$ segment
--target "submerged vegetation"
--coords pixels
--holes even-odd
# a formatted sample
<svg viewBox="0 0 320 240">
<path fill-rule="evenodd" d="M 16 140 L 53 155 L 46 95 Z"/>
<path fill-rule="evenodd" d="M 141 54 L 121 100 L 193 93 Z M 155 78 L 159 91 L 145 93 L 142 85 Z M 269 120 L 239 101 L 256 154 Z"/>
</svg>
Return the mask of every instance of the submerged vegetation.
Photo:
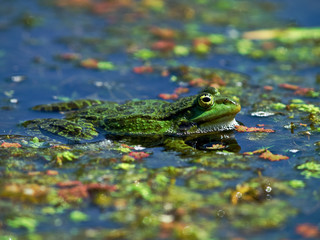
<svg viewBox="0 0 320 240">
<path fill-rule="evenodd" d="M 203 0 L 189 1 L 142 0 L 100 1 L 86 0 L 30 1 L 30 11 L 25 13 L 25 1 L 18 0 L 14 3 L 6 3 L 7 11 L 1 10 L 0 32 L 13 42 L 0 40 L 0 60 L 1 94 L 0 178 L 0 240 L 17 239 L 217 239 L 317 239 L 320 235 L 318 222 L 320 193 L 318 187 L 320 175 L 320 117 L 319 91 L 320 27 L 305 27 L 276 15 L 276 11 L 290 11 L 270 1 Z M 72 144 L 38 136 L 27 136 L 28 132 L 16 125 L 24 121 L 39 118 L 38 114 L 28 110 L 31 106 L 48 102 L 82 99 L 101 99 L 122 103 L 127 100 L 153 99 L 158 98 L 172 101 L 194 95 L 200 88 L 216 87 L 223 96 L 230 96 L 229 101 L 240 102 L 242 109 L 236 118 L 239 124 L 234 131 L 202 136 L 185 140 L 166 137 L 159 139 L 132 139 L 115 136 L 106 136 L 95 142 Z M 43 113 L 46 118 L 61 118 L 61 113 Z M 23 61 L 16 56 L 16 48 L 26 54 Z"/>
</svg>

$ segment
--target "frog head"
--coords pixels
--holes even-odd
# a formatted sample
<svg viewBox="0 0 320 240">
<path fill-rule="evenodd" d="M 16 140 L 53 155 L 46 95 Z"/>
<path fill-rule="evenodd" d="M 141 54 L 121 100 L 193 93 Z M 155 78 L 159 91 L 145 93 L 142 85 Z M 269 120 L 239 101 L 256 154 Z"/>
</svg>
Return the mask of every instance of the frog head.
<svg viewBox="0 0 320 240">
<path fill-rule="evenodd" d="M 191 107 L 187 109 L 177 117 L 174 131 L 178 134 L 188 134 L 204 133 L 231 130 L 238 124 L 235 119 L 236 114 L 241 110 L 240 104 L 233 100 L 229 98 L 220 96 L 220 95 L 217 89 L 211 87 L 205 89 L 202 91 L 192 99 L 187 101 L 192 101 Z M 184 99 L 179 100 L 183 101 Z"/>
</svg>

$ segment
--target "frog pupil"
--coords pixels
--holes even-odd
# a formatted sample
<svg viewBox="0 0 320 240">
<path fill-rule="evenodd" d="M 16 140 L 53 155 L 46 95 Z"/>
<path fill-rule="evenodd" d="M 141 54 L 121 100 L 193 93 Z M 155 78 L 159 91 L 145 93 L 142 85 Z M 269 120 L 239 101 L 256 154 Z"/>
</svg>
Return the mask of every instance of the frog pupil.
<svg viewBox="0 0 320 240">
<path fill-rule="evenodd" d="M 205 97 L 201 99 L 204 101 L 202 102 L 210 102 L 211 100 L 211 98 L 209 97 Z"/>
</svg>

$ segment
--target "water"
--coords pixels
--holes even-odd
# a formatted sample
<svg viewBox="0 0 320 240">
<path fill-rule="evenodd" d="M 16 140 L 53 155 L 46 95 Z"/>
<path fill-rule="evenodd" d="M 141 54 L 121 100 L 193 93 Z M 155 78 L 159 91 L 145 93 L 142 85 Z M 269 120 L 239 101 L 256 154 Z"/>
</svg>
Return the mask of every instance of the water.
<svg viewBox="0 0 320 240">
<path fill-rule="evenodd" d="M 308 162 L 319 163 L 319 131 L 314 130 L 319 126 L 311 121 L 308 113 L 268 108 L 270 104 L 280 102 L 289 105 L 292 99 L 298 98 L 319 107 L 319 98 L 296 95 L 291 91 L 277 86 L 281 83 L 288 83 L 319 90 L 319 65 L 311 60 L 290 59 L 282 61 L 267 57 L 255 59 L 238 53 L 236 49 L 236 39 L 245 31 L 269 28 L 304 27 L 316 27 L 320 25 L 318 14 L 320 5 L 316 0 L 300 1 L 256 1 L 249 9 L 246 1 L 123 1 L 117 4 L 111 0 L 103 15 L 95 12 L 103 10 L 103 5 L 86 7 L 68 7 L 56 6 L 63 1 L 1 1 L 0 14 L 0 135 L 20 134 L 26 136 L 26 131 L 17 124 L 29 119 L 62 117 L 57 113 L 40 113 L 29 109 L 34 105 L 66 100 L 86 98 L 108 100 L 122 103 L 127 100 L 158 98 L 159 93 L 173 93 L 178 86 L 188 86 L 190 91 L 182 96 L 196 94 L 200 89 L 179 81 L 172 81 L 172 75 L 162 74 L 165 67 L 186 65 L 190 67 L 222 69 L 226 71 L 225 80 L 230 72 L 243 74 L 240 81 L 232 77 L 221 91 L 241 98 L 242 109 L 235 119 L 249 127 L 255 127 L 258 123 L 276 131 L 275 133 L 245 133 L 235 132 L 233 143 L 238 149 L 235 153 L 215 151 L 182 154 L 177 150 L 160 145 L 139 150 L 152 154 L 139 160 L 124 158 L 128 153 L 116 144 L 73 146 L 66 148 L 21 148 L 22 153 L 9 148 L 0 148 L 2 161 L 0 165 L 1 206 L 4 210 L 0 215 L 0 234 L 6 239 L 89 239 L 210 239 L 233 239 L 237 237 L 248 239 L 302 239 L 307 235 L 296 229 L 307 222 L 318 230 L 314 237 L 319 237 L 319 194 L 318 186 L 319 170 L 308 172 L 299 166 Z M 160 38 L 149 33 L 152 26 L 176 29 L 175 44 L 189 47 L 190 54 L 180 57 L 165 51 L 150 59 L 143 60 L 136 56 L 137 50 L 151 47 Z M 192 46 L 193 39 L 213 33 L 223 34 L 228 39 L 226 43 L 212 46 L 209 54 L 196 54 Z M 81 62 L 61 60 L 58 56 L 67 53 L 78 53 L 82 60 L 90 58 L 111 62 L 116 69 L 108 71 L 81 67 Z M 244 152 L 251 152 L 265 147 L 273 153 L 288 156 L 290 160 L 272 161 L 259 158 L 259 154 L 244 156 Z M 154 67 L 154 73 L 135 74 L 133 68 L 145 64 Z M 24 193 L 24 189 L 37 189 L 38 185 L 45 187 L 43 201 L 41 196 Z M 255 117 L 250 114 L 258 111 L 274 111 L 276 115 L 267 117 Z M 61 187 L 58 183 L 71 181 L 82 182 L 68 187 Z M 73 217 L 72 212 L 80 210 L 87 218 Z M 75 155 L 71 160 L 60 154 L 70 151 Z M 202 144 L 211 138 L 201 138 L 192 144 Z M 275 89 L 269 93 L 262 88 L 269 84 Z M 105 190 L 106 185 L 117 186 L 117 191 Z M 64 191 L 77 200 L 61 197 Z M 48 170 L 58 171 L 57 175 L 46 174 Z M 295 129 L 283 128 L 293 122 Z M 308 46 L 309 41 L 296 44 Z M 66 3 L 81 3 L 81 1 L 66 1 Z M 89 188 L 91 183 L 102 185 Z M 59 155 L 63 165 L 58 164 Z M 93 1 L 82 1 L 89 5 Z M 11 142 L 22 142 L 20 138 Z M 9 141 L 2 137 L 1 142 Z"/>
</svg>

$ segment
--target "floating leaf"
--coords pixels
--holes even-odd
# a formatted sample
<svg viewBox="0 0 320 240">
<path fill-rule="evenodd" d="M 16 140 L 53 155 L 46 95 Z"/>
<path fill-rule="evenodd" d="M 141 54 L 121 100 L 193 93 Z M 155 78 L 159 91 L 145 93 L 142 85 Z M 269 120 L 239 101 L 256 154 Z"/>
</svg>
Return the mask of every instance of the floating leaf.
<svg viewBox="0 0 320 240">
<path fill-rule="evenodd" d="M 151 154 L 144 152 L 131 152 L 130 151 L 129 156 L 133 157 L 137 160 L 140 160 L 149 156 Z"/>
<path fill-rule="evenodd" d="M 189 88 L 181 87 L 179 87 L 175 89 L 174 92 L 174 93 L 179 95 L 184 93 L 188 93 L 189 92 Z"/>
<path fill-rule="evenodd" d="M 259 157 L 265 159 L 267 159 L 271 161 L 275 161 L 286 160 L 290 158 L 287 156 L 282 155 L 274 154 L 270 151 L 267 149 L 259 149 L 252 152 L 246 152 L 242 153 L 245 155 L 249 155 L 260 154 Z"/>
<path fill-rule="evenodd" d="M 77 211 L 72 211 L 70 214 L 70 219 L 75 222 L 80 222 L 87 221 L 89 217 L 88 216 L 88 215 L 80 211 L 79 211 L 75 210 Z"/>
<path fill-rule="evenodd" d="M 128 155 L 123 155 L 121 159 L 121 162 L 130 163 L 134 162 L 135 160 L 135 158 Z"/>
<path fill-rule="evenodd" d="M 155 52 L 148 49 L 142 49 L 134 53 L 134 55 L 135 57 L 143 60 L 147 60 L 155 57 L 156 55 L 156 53 Z"/>
<path fill-rule="evenodd" d="M 300 188 L 304 188 L 305 187 L 305 183 L 303 181 L 294 179 L 295 180 L 291 180 L 288 182 L 290 186 L 296 189 Z"/>
<path fill-rule="evenodd" d="M 175 45 L 176 44 L 172 41 L 165 40 L 162 40 L 158 41 L 152 44 L 151 48 L 154 50 L 166 52 L 171 51 L 174 49 Z"/>
<path fill-rule="evenodd" d="M 138 66 L 133 68 L 133 72 L 137 74 L 147 73 L 151 73 L 153 72 L 153 68 L 150 66 Z"/>
<path fill-rule="evenodd" d="M 3 142 L 0 146 L 0 147 L 7 148 L 12 148 L 10 147 L 19 148 L 21 147 L 21 144 L 17 143 L 13 143 Z"/>
<path fill-rule="evenodd" d="M 300 235 L 305 238 L 313 238 L 320 237 L 320 233 L 319 228 L 315 225 L 308 223 L 304 223 L 296 226 L 296 233 Z"/>
<path fill-rule="evenodd" d="M 55 170 L 47 170 L 46 173 L 46 175 L 53 176 L 59 175 L 59 172 Z"/>
<path fill-rule="evenodd" d="M 49 192 L 49 188 L 46 187 L 42 185 L 34 184 L 22 184 L 10 183 L 1 187 L 0 196 L 0 197 L 13 199 L 14 200 L 18 200 L 23 202 L 36 203 L 45 202 L 47 196 Z"/>
<path fill-rule="evenodd" d="M 275 132 L 274 130 L 270 129 L 261 128 L 253 127 L 248 127 L 240 125 L 239 125 L 237 126 L 236 127 L 236 131 L 241 132 L 266 132 L 268 133 Z"/>
<path fill-rule="evenodd" d="M 113 70 L 115 69 L 115 65 L 111 62 L 105 61 L 100 61 L 99 63 L 98 61 L 97 67 L 98 69 L 103 70 Z"/>
<path fill-rule="evenodd" d="M 205 148 L 208 149 L 213 150 L 224 149 L 225 147 L 225 146 L 221 144 L 214 144 Z"/>
<path fill-rule="evenodd" d="M 287 156 L 276 154 L 271 153 L 269 150 L 267 150 L 259 156 L 260 158 L 267 159 L 271 161 L 275 161 L 286 160 L 290 158 Z"/>
<path fill-rule="evenodd" d="M 264 90 L 268 91 L 272 91 L 273 89 L 273 87 L 271 86 L 267 86 L 269 85 L 265 86 L 264 87 L 263 86 Z"/>
<path fill-rule="evenodd" d="M 73 153 L 70 151 L 65 151 L 61 153 L 57 153 L 56 157 L 56 161 L 59 166 L 61 166 L 62 165 L 64 161 L 72 161 L 79 157 L 77 156 Z"/>
<path fill-rule="evenodd" d="M 188 47 L 180 45 L 176 45 L 173 50 L 174 54 L 178 56 L 185 56 L 189 55 L 190 51 Z"/>
<path fill-rule="evenodd" d="M 160 98 L 166 100 L 171 100 L 178 99 L 179 95 L 178 97 L 178 94 L 175 93 L 171 94 L 166 93 L 162 93 L 158 95 L 159 97 Z"/>
<path fill-rule="evenodd" d="M 98 62 L 97 60 L 92 58 L 87 58 L 89 59 L 82 60 L 80 63 L 81 66 L 87 68 L 94 69 L 98 68 Z"/>
<path fill-rule="evenodd" d="M 199 54 L 208 54 L 211 48 L 210 47 L 210 46 L 204 43 L 200 43 L 194 46 L 194 51 Z"/>
<path fill-rule="evenodd" d="M 306 88 L 295 85 L 284 83 L 283 84 L 279 84 L 279 87 L 284 88 L 289 90 L 293 90 L 295 91 L 294 93 L 295 95 L 308 96 L 317 95 L 317 93 L 313 91 L 315 90 L 312 88 Z"/>
<path fill-rule="evenodd" d="M 307 178 L 313 177 L 318 178 L 320 178 L 320 163 L 313 161 L 311 161 L 297 166 L 297 169 L 302 170 L 303 170 L 301 174 L 305 176 Z"/>
<path fill-rule="evenodd" d="M 16 217 L 13 219 L 11 219 L 7 221 L 8 226 L 12 227 L 13 228 L 21 228 L 21 227 L 26 229 L 30 232 L 34 232 L 38 224 L 37 220 L 33 218 L 29 217 Z"/>
<path fill-rule="evenodd" d="M 61 145 L 56 145 L 52 146 L 52 148 L 64 150 L 70 150 L 71 148 L 67 146 Z"/>
<path fill-rule="evenodd" d="M 261 40 L 276 39 L 281 41 L 288 42 L 296 41 L 306 39 L 319 39 L 320 37 L 320 28 L 290 28 L 286 29 L 270 29 L 260 30 L 245 32 L 243 35 L 244 38 L 254 40 Z"/>
<path fill-rule="evenodd" d="M 58 195 L 67 202 L 78 202 L 85 198 L 88 198 L 90 193 L 93 191 L 112 192 L 116 190 L 117 188 L 116 186 L 112 185 L 97 183 L 93 183 L 83 184 L 82 182 L 78 181 L 68 181 L 64 182 L 60 182 L 56 185 L 61 188 L 58 192 Z"/>
<path fill-rule="evenodd" d="M 259 149 L 252 152 L 245 152 L 242 154 L 246 155 L 249 155 L 258 154 L 262 153 L 266 151 L 266 149 L 262 148 L 264 149 Z"/>
<path fill-rule="evenodd" d="M 282 103 L 273 103 L 272 105 L 271 103 L 271 108 L 275 109 L 276 110 L 282 110 L 286 108 L 286 105 Z"/>
<path fill-rule="evenodd" d="M 167 28 L 161 28 L 154 26 L 150 28 L 150 30 L 151 34 L 152 34 L 156 37 L 164 39 L 172 39 L 176 37 L 177 35 L 175 30 Z"/>
<path fill-rule="evenodd" d="M 127 163 L 120 163 L 118 164 L 112 168 L 117 169 L 118 169 L 127 171 L 131 169 L 134 169 L 135 167 L 135 165 Z"/>
<path fill-rule="evenodd" d="M 279 84 L 279 87 L 284 88 L 290 90 L 295 90 L 299 89 L 299 86 L 291 84 L 285 83 L 281 84 Z"/>
<path fill-rule="evenodd" d="M 79 60 L 81 57 L 81 55 L 76 53 L 61 53 L 63 54 L 59 54 L 58 57 L 59 59 L 67 61 L 72 61 Z"/>
</svg>

